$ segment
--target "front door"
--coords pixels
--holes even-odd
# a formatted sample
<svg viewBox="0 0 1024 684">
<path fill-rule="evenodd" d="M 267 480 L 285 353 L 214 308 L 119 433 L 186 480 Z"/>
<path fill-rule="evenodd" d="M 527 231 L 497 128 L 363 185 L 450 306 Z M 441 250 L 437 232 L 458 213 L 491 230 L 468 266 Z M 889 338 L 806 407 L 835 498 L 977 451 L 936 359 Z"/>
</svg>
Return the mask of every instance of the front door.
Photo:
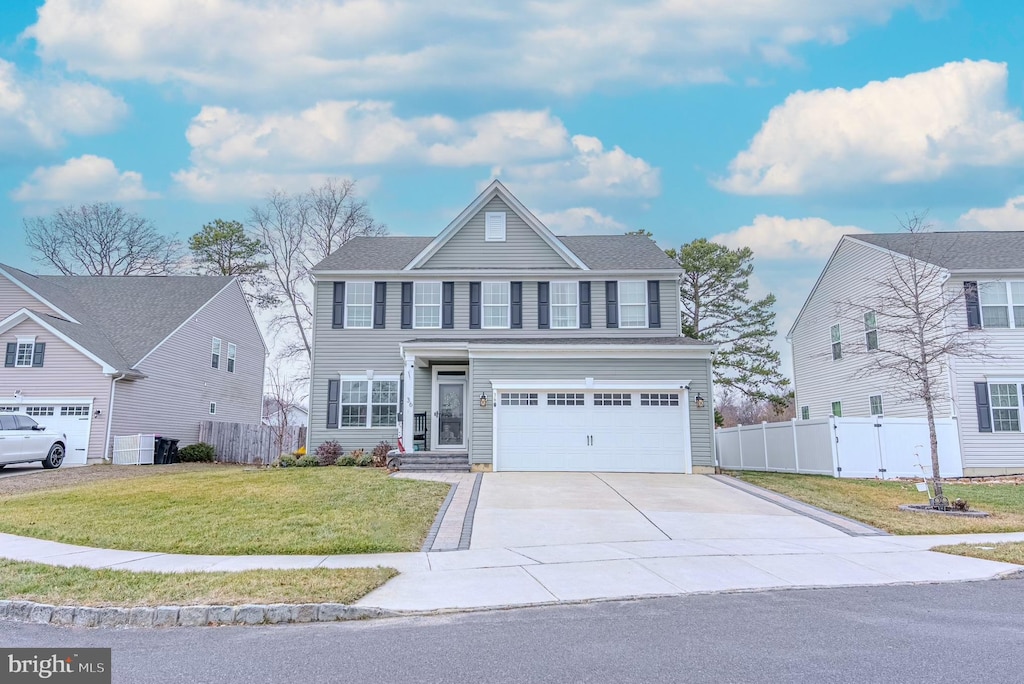
<svg viewBox="0 0 1024 684">
<path fill-rule="evenodd" d="M 436 387 L 434 447 L 440 450 L 460 450 L 466 448 L 465 429 L 466 403 L 466 377 L 440 375 L 437 379 Z"/>
</svg>

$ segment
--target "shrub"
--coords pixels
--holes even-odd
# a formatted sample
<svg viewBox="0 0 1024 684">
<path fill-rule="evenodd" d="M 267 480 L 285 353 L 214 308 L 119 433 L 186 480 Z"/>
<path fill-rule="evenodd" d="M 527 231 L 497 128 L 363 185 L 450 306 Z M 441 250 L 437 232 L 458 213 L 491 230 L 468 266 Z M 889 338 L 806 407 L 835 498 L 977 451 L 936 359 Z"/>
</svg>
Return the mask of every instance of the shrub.
<svg viewBox="0 0 1024 684">
<path fill-rule="evenodd" d="M 372 452 L 372 462 L 375 467 L 386 467 L 387 453 L 395 448 L 387 440 L 381 440 L 374 448 Z"/>
<path fill-rule="evenodd" d="M 361 455 L 353 458 L 355 465 L 362 467 L 371 467 L 375 464 L 372 456 L 364 453 Z"/>
<path fill-rule="evenodd" d="M 277 464 L 281 467 L 296 467 L 297 458 L 293 455 L 285 454 L 280 457 Z"/>
<path fill-rule="evenodd" d="M 295 463 L 296 467 L 315 467 L 320 465 L 318 458 L 314 456 L 307 455 L 298 458 Z"/>
<path fill-rule="evenodd" d="M 341 466 L 356 466 L 356 459 L 351 456 L 344 456 L 336 460 L 336 465 Z"/>
<path fill-rule="evenodd" d="M 970 510 L 969 502 L 960 498 L 956 498 L 952 503 L 953 510 L 962 512 L 966 512 Z"/>
<path fill-rule="evenodd" d="M 215 462 L 215 450 L 213 446 L 207 443 L 197 443 L 181 448 L 178 452 L 178 457 L 180 462 Z"/>
<path fill-rule="evenodd" d="M 343 453 L 343 449 L 339 442 L 331 440 L 322 443 L 317 448 L 315 452 L 315 457 L 319 465 L 325 466 L 334 465 L 338 459 Z"/>
<path fill-rule="evenodd" d="M 358 461 L 358 460 L 366 455 L 365 449 L 359 448 L 350 452 L 350 456 Z"/>
</svg>

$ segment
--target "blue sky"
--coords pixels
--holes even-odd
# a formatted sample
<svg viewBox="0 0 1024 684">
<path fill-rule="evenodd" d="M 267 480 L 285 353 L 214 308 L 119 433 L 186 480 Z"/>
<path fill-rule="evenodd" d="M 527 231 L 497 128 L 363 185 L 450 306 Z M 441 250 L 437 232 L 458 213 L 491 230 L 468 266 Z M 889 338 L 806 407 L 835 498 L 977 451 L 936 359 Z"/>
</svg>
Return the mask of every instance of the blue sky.
<svg viewBox="0 0 1024 684">
<path fill-rule="evenodd" d="M 123 203 L 183 239 L 214 218 L 239 219 L 270 189 L 301 190 L 329 176 L 357 178 L 374 214 L 398 234 L 436 234 L 495 174 L 558 233 L 616 232 L 644 227 L 666 248 L 703 235 L 756 250 L 756 288 L 777 293 L 780 331 L 785 332 L 835 243 L 843 232 L 896 230 L 896 215 L 925 209 L 938 229 L 1024 229 L 1024 13 L 1014 3 L 872 0 L 831 3 L 785 0 L 709 3 L 698 0 L 479 2 L 466 11 L 439 0 L 284 1 L 186 0 L 7 0 L 0 19 L 0 228 L 6 238 L 3 262 L 35 270 L 22 238 L 22 219 L 72 202 L 107 200 Z"/>
</svg>

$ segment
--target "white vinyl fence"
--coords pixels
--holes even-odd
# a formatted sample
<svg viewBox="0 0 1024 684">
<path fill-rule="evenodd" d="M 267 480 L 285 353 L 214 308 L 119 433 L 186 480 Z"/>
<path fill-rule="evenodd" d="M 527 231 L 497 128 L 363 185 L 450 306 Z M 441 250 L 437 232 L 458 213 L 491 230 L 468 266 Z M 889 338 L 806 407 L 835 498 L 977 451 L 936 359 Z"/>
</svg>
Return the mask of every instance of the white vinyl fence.
<svg viewBox="0 0 1024 684">
<path fill-rule="evenodd" d="M 835 477 L 876 478 L 918 477 L 931 474 L 929 438 L 926 420 L 922 418 L 831 418 L 826 418 L 734 427 L 715 430 L 717 453 L 720 467 L 731 470 L 753 470 L 831 475 Z M 937 419 L 936 424 L 942 477 L 960 477 L 963 473 L 956 421 L 952 419 Z"/>
<path fill-rule="evenodd" d="M 154 463 L 155 441 L 155 435 L 149 434 L 136 434 L 138 435 L 115 436 L 113 447 L 113 465 L 138 465 Z"/>
</svg>

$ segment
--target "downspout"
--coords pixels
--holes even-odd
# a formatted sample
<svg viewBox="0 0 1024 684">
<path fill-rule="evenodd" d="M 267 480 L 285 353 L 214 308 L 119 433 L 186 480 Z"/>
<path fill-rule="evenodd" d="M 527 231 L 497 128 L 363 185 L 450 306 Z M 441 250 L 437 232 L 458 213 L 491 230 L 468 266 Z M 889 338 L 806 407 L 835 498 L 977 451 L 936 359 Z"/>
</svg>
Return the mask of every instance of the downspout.
<svg viewBox="0 0 1024 684">
<path fill-rule="evenodd" d="M 684 275 L 681 271 L 677 278 L 676 298 L 677 320 L 677 337 L 683 337 L 681 328 L 682 320 L 681 284 Z"/>
<path fill-rule="evenodd" d="M 114 403 L 115 398 L 116 384 L 117 380 L 122 380 L 126 377 L 126 373 L 122 373 L 117 377 L 112 377 L 111 388 L 108 405 L 108 411 L 104 450 L 102 460 L 106 462 L 110 453 L 110 444 Z"/>
</svg>

